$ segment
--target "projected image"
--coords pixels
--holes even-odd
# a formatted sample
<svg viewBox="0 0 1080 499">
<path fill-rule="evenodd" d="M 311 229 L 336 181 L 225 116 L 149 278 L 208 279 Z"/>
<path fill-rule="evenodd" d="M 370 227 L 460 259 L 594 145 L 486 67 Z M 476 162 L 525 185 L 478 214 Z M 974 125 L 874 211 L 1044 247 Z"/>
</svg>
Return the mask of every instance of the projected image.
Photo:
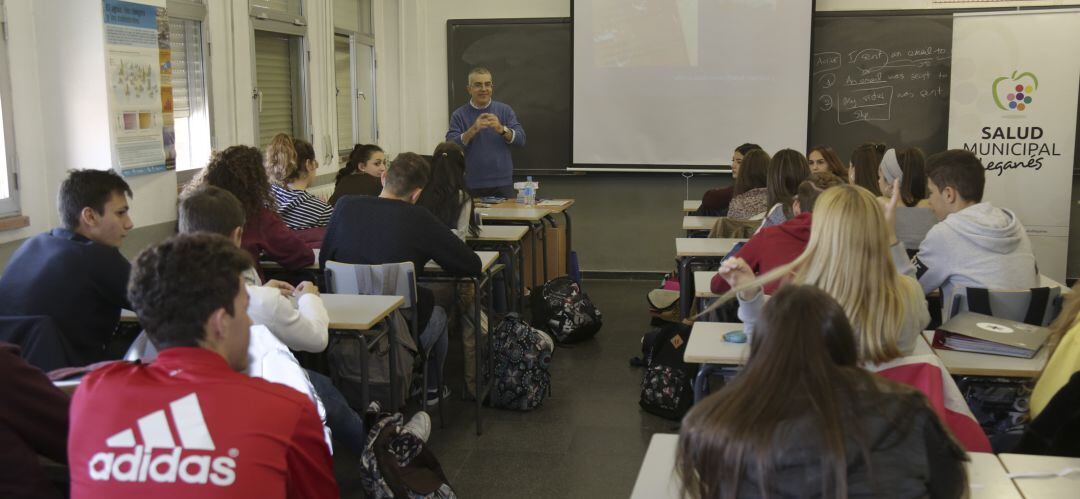
<svg viewBox="0 0 1080 499">
<path fill-rule="evenodd" d="M 594 65 L 598 67 L 696 67 L 698 63 L 698 16 L 699 0 L 594 0 L 592 4 Z"/>
</svg>

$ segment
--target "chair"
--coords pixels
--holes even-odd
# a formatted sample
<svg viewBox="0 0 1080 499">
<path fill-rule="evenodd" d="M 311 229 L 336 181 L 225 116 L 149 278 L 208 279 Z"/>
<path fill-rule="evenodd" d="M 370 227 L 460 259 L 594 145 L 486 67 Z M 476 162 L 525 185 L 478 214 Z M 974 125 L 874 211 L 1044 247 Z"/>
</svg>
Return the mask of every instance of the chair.
<svg viewBox="0 0 1080 499">
<path fill-rule="evenodd" d="M 46 372 L 61 368 L 82 365 L 77 356 L 53 319 L 48 316 L 9 316 L 0 318 L 0 340 L 20 346 L 20 356 L 30 364 Z"/>
<path fill-rule="evenodd" d="M 404 304 L 398 309 L 406 313 L 413 340 L 417 346 L 422 367 L 422 408 L 426 413 L 428 409 L 427 387 L 428 383 L 428 360 L 438 342 L 432 342 L 430 346 L 425 348 L 420 339 L 421 333 L 418 322 L 416 272 L 413 262 L 392 263 L 377 265 L 349 264 L 328 260 L 325 264 L 325 281 L 328 292 L 343 294 L 381 295 L 386 296 L 395 295 L 404 297 Z M 396 350 L 392 345 L 389 352 L 390 358 L 391 373 L 395 371 Z M 441 371 L 435 375 L 440 397 L 442 393 L 443 377 Z M 439 403 L 440 427 L 445 424 L 444 403 Z M 392 331 L 389 336 L 393 338 Z"/>
<path fill-rule="evenodd" d="M 1042 287 L 1025 290 L 994 290 L 970 287 L 957 289 L 952 298 L 950 317 L 964 311 L 968 311 L 1044 327 L 1050 324 L 1060 311 L 1061 287 Z"/>
</svg>

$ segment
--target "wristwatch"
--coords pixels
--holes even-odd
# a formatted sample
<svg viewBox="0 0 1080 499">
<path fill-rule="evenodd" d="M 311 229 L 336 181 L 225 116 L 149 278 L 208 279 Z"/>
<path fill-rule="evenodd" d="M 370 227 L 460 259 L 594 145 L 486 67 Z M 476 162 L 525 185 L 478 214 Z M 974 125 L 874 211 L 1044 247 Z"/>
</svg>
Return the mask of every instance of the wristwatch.
<svg viewBox="0 0 1080 499">
<path fill-rule="evenodd" d="M 500 133 L 500 135 L 504 135 L 510 131 L 510 129 L 504 125 L 502 128 L 502 130 Z"/>
</svg>

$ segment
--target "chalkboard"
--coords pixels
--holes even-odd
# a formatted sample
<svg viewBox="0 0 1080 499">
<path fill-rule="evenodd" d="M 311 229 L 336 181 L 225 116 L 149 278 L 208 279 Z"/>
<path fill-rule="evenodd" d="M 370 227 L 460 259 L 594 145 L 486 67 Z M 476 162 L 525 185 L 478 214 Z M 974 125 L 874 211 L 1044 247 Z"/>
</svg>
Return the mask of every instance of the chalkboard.
<svg viewBox="0 0 1080 499">
<path fill-rule="evenodd" d="M 470 100 L 466 90 L 468 72 L 474 67 L 481 66 L 492 70 L 494 83 L 494 99 L 511 105 L 525 130 L 527 139 L 525 148 L 511 148 L 516 174 L 557 170 L 564 171 L 571 161 L 572 40 L 570 18 L 447 20 L 449 113 Z"/>
<path fill-rule="evenodd" d="M 853 148 L 864 142 L 882 142 L 892 147 L 918 146 L 929 155 L 947 149 L 952 35 L 952 15 L 913 15 L 816 17 L 814 21 L 813 46 L 811 57 L 810 146 L 831 145 L 846 163 Z"/>
</svg>

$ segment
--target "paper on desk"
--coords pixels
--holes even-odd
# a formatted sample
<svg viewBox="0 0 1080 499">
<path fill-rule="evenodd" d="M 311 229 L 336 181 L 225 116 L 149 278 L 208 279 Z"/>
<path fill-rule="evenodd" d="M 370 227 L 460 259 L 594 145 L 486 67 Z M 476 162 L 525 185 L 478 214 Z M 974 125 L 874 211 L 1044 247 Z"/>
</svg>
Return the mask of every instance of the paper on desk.
<svg viewBox="0 0 1080 499">
<path fill-rule="evenodd" d="M 539 206 L 561 206 L 566 202 L 563 200 L 543 200 L 536 204 Z"/>
</svg>

